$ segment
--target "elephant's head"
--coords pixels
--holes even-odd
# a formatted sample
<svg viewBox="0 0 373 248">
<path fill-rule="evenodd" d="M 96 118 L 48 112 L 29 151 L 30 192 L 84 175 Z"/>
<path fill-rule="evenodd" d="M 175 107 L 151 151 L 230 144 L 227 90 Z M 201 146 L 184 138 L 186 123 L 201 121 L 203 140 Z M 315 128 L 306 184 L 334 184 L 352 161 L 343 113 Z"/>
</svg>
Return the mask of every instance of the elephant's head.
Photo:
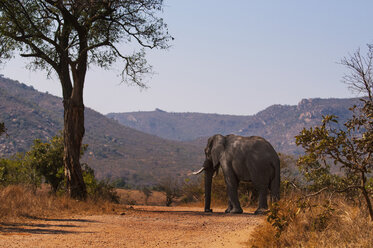
<svg viewBox="0 0 373 248">
<path fill-rule="evenodd" d="M 214 173 L 218 173 L 219 168 L 220 164 L 220 160 L 224 152 L 225 147 L 224 146 L 225 140 L 224 136 L 218 134 L 213 136 L 208 139 L 207 145 L 205 149 L 205 160 L 202 168 L 198 171 L 193 174 L 198 174 L 205 170 L 205 212 L 212 212 L 212 209 L 210 209 L 211 197 L 211 192 L 212 178 Z"/>
</svg>

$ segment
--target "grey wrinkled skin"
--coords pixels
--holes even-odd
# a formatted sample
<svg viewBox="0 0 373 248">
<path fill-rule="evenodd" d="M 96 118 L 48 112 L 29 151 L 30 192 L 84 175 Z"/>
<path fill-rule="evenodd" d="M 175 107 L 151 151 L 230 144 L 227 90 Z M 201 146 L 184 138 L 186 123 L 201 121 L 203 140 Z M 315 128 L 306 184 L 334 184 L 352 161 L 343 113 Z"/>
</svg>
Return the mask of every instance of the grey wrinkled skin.
<svg viewBox="0 0 373 248">
<path fill-rule="evenodd" d="M 205 174 L 205 212 L 212 212 L 210 207 L 211 199 L 211 191 L 212 175 L 221 167 L 224 174 L 225 181 L 227 188 L 227 194 L 229 199 L 228 206 L 225 213 L 242 213 L 243 211 L 239 202 L 237 189 L 240 181 L 252 182 L 254 188 L 258 191 L 259 197 L 259 205 L 254 214 L 260 214 L 265 213 L 268 208 L 267 199 L 268 190 L 270 191 L 272 199 L 276 202 L 280 197 L 280 161 L 276 152 L 270 143 L 263 138 L 255 136 L 245 137 L 234 135 L 223 136 L 218 134 L 209 138 L 208 143 L 205 149 L 205 160 L 203 167 Z"/>
</svg>

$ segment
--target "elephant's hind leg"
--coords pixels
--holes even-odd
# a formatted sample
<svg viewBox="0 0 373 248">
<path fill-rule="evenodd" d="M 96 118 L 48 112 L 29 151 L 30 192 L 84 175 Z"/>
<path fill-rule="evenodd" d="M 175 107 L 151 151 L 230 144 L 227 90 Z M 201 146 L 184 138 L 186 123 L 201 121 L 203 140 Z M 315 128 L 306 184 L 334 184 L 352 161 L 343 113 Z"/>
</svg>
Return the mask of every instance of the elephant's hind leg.
<svg viewBox="0 0 373 248">
<path fill-rule="evenodd" d="M 255 214 L 264 214 L 268 211 L 267 196 L 268 192 L 267 187 L 260 187 L 258 188 L 259 198 L 259 204 L 258 208 L 255 212 Z"/>
</svg>

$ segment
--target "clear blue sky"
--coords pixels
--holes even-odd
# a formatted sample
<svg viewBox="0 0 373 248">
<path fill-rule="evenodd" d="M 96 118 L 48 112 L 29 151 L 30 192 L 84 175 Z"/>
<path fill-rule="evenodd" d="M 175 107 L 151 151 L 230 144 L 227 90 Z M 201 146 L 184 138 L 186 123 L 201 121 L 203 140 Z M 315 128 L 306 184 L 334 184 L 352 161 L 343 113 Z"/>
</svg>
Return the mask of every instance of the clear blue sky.
<svg viewBox="0 0 373 248">
<path fill-rule="evenodd" d="M 273 104 L 285 104 L 294 105 L 304 98 L 355 97 L 341 81 L 345 68 L 338 64 L 341 58 L 353 52 L 359 47 L 364 48 L 367 43 L 373 43 L 373 0 L 349 0 L 234 0 L 230 1 L 214 0 L 167 0 L 162 15 L 169 27 L 169 31 L 175 38 L 170 49 L 166 51 L 152 51 L 148 53 L 148 60 L 153 66 L 156 73 L 148 82 L 149 89 L 141 90 L 137 87 L 120 84 L 119 65 L 108 71 L 92 67 L 88 72 L 85 88 L 85 105 L 105 114 L 111 112 L 145 111 L 157 108 L 172 112 L 194 112 L 251 115 Z M 8 77 L 33 86 L 43 92 L 47 91 L 55 95 L 61 96 L 61 87 L 57 79 L 47 80 L 44 72 L 26 71 L 24 60 L 17 58 L 1 69 L 1 73 Z"/>
</svg>

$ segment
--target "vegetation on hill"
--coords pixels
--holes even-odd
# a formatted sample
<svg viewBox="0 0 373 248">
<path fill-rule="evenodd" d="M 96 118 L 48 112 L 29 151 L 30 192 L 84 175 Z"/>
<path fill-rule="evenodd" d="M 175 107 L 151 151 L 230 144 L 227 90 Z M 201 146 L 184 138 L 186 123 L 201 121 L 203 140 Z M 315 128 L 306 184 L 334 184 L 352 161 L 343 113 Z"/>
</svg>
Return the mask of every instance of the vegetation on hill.
<svg viewBox="0 0 373 248">
<path fill-rule="evenodd" d="M 86 125 L 86 132 L 83 143 L 89 145 L 85 154 L 82 158 L 82 162 L 87 164 L 94 169 L 98 178 L 102 179 L 106 178 L 119 181 L 123 184 L 132 186 L 149 185 L 155 185 L 162 176 L 169 175 L 175 177 L 182 177 L 199 167 L 203 161 L 203 150 L 197 146 L 174 141 L 165 140 L 124 126 L 86 107 L 85 115 Z M 46 93 L 41 93 L 28 86 L 0 76 L 0 120 L 4 120 L 8 136 L 2 135 L 0 139 L 0 156 L 9 157 L 18 152 L 25 152 L 30 149 L 35 139 L 40 139 L 43 143 L 58 134 L 62 128 L 62 120 L 63 116 L 62 99 Z"/>
</svg>

